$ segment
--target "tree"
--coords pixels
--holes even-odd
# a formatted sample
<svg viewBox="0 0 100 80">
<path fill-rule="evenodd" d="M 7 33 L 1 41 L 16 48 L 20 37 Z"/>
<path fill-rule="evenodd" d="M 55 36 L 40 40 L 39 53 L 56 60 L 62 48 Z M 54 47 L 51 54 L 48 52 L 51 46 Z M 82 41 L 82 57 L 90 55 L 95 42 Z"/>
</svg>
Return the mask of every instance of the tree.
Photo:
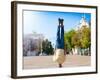
<svg viewBox="0 0 100 80">
<path fill-rule="evenodd" d="M 91 32 L 90 28 L 86 26 L 82 26 L 82 27 L 75 31 L 74 29 L 73 31 L 73 29 L 67 32 L 65 32 L 64 36 L 65 42 L 65 46 L 67 50 L 67 51 L 71 51 L 72 49 L 73 48 L 77 47 L 75 48 L 82 50 L 80 49 L 85 49 L 89 48 L 89 52 L 90 51 L 91 39 L 90 40 Z"/>
<path fill-rule="evenodd" d="M 74 44 L 72 42 L 72 37 L 76 34 L 75 30 L 71 29 L 73 30 L 71 30 L 67 32 L 65 32 L 64 37 L 65 45 L 65 49 L 66 47 L 69 52 L 74 46 Z"/>
<path fill-rule="evenodd" d="M 42 52 L 46 53 L 48 55 L 52 55 L 53 53 L 53 49 L 52 45 L 50 41 L 49 42 L 47 38 L 46 40 L 43 41 L 42 45 L 42 49 L 43 51 Z"/>
<path fill-rule="evenodd" d="M 80 36 L 82 36 L 81 40 L 82 48 L 89 48 L 91 43 L 91 38 L 90 40 L 91 35 L 90 28 L 85 26 L 83 26 L 82 30 L 81 28 L 82 35 Z"/>
</svg>

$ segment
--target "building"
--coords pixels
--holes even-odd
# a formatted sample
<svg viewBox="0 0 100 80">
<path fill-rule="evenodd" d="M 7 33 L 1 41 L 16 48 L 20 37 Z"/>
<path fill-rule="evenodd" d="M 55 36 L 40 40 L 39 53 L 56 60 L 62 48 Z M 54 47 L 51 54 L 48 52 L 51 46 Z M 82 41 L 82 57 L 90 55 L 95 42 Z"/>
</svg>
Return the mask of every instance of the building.
<svg viewBox="0 0 100 80">
<path fill-rule="evenodd" d="M 44 38 L 43 34 L 39 34 L 35 33 L 34 34 L 30 34 L 24 35 L 23 40 L 23 55 L 26 56 L 34 56 L 39 55 L 40 52 L 41 54 L 42 50 L 42 42 Z"/>
</svg>

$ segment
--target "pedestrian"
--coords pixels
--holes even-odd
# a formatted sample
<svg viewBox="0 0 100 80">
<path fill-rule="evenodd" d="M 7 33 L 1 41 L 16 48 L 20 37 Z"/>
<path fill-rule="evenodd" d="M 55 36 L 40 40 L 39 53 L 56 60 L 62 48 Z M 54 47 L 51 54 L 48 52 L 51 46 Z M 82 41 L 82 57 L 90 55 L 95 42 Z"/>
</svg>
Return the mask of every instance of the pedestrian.
<svg viewBox="0 0 100 80">
<path fill-rule="evenodd" d="M 58 19 L 59 23 L 57 31 L 57 38 L 56 43 L 56 47 L 54 55 L 53 60 L 58 63 L 60 68 L 61 68 L 63 63 L 64 63 L 66 55 L 65 56 L 64 45 L 64 27 L 63 23 L 64 19 L 59 19 L 61 18 Z"/>
</svg>

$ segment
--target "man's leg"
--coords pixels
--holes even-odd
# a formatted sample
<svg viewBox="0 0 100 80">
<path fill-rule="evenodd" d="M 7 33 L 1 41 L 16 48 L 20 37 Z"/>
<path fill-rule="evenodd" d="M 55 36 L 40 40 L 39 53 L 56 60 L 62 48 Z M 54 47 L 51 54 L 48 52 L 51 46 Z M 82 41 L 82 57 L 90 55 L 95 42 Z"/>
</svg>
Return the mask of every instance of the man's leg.
<svg viewBox="0 0 100 80">
<path fill-rule="evenodd" d="M 60 38 L 60 26 L 58 26 L 57 33 L 57 37 L 56 44 L 56 48 L 60 48 L 60 41 L 61 43 Z"/>
<path fill-rule="evenodd" d="M 61 29 L 61 48 L 64 49 L 64 26 L 62 24 Z"/>
</svg>

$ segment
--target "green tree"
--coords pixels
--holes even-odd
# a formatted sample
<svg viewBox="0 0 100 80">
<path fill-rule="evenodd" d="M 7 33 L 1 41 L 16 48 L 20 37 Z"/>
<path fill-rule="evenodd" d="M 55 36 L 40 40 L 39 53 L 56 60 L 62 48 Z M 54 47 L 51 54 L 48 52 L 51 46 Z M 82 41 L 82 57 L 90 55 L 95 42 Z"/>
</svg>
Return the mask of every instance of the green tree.
<svg viewBox="0 0 100 80">
<path fill-rule="evenodd" d="M 90 40 L 91 35 L 90 28 L 85 26 L 83 26 L 81 30 L 82 34 L 80 35 L 82 36 L 81 40 L 82 48 L 89 48 L 91 43 L 91 38 Z"/>
<path fill-rule="evenodd" d="M 42 46 L 42 52 L 46 53 L 48 55 L 52 55 L 53 53 L 53 49 L 52 45 L 50 41 L 49 42 L 47 38 L 46 40 L 43 41 Z"/>
<path fill-rule="evenodd" d="M 90 51 L 91 40 L 90 37 L 91 36 L 91 32 L 90 28 L 86 26 L 82 26 L 81 28 L 75 31 L 74 29 L 73 31 L 73 29 L 67 32 L 65 32 L 64 36 L 65 42 L 65 46 L 67 50 L 67 51 L 71 51 L 71 49 L 76 47 L 77 48 L 81 50 L 81 49 L 85 49 L 89 48 Z"/>
<path fill-rule="evenodd" d="M 73 30 L 71 30 L 67 32 L 66 31 L 64 35 L 65 47 L 68 48 L 66 49 L 70 51 L 74 46 L 74 44 L 72 42 L 72 37 L 76 34 L 75 30 L 71 29 Z"/>
</svg>

